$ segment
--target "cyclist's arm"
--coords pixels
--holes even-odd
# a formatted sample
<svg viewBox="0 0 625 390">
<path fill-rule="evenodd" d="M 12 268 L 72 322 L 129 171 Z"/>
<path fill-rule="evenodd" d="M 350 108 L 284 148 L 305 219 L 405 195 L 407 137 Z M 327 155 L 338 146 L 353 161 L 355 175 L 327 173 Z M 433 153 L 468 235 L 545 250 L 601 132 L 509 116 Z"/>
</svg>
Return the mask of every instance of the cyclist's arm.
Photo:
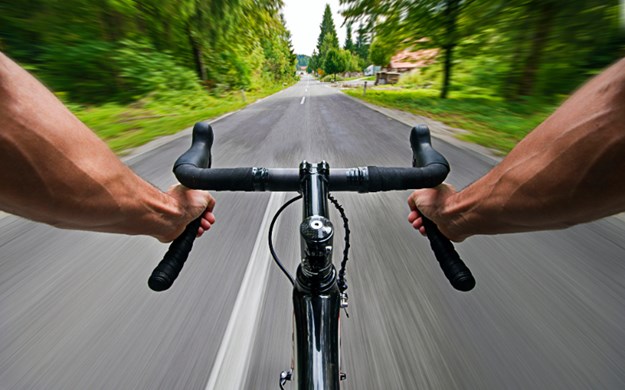
<svg viewBox="0 0 625 390">
<path fill-rule="evenodd" d="M 203 215 L 201 233 L 215 221 L 212 212 L 214 200 L 207 192 L 190 190 L 177 186 L 164 193 L 143 180 L 122 163 L 100 139 L 62 105 L 59 100 L 34 78 L 0 52 L 0 209 L 27 218 L 64 228 L 131 234 L 151 235 L 162 241 L 171 241 L 183 230 L 186 224 L 196 217 Z"/>
<path fill-rule="evenodd" d="M 492 234 L 563 228 L 625 211 L 625 58 L 590 81 L 568 99 L 559 109 L 519 143 L 501 163 L 479 180 L 458 193 L 447 185 L 436 189 L 415 191 L 409 198 L 410 213 L 409 221 L 423 233 L 421 218 L 414 211 L 416 207 L 438 224 L 441 231 L 454 241 L 461 241 L 474 234 Z"/>
</svg>

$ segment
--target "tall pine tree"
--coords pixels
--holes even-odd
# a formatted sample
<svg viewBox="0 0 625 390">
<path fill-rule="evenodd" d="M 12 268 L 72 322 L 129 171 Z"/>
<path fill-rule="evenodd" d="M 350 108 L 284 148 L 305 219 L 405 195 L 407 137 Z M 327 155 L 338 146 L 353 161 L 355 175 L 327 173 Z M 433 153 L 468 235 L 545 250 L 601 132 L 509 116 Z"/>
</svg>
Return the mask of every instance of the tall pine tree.
<svg viewBox="0 0 625 390">
<path fill-rule="evenodd" d="M 355 50 L 355 46 L 352 39 L 352 27 L 351 23 L 349 23 L 346 28 L 346 38 L 344 46 L 344 49 L 349 51 L 353 53 Z"/>
<path fill-rule="evenodd" d="M 317 47 L 317 51 L 321 58 L 325 58 L 325 56 L 330 47 L 339 48 L 339 44 L 338 40 L 335 26 L 333 21 L 332 14 L 329 4 L 326 4 L 321 25 L 320 26 L 320 33 L 318 39 Z M 327 34 L 332 34 L 334 38 L 332 40 L 331 45 L 326 44 L 324 48 L 324 39 Z"/>
</svg>

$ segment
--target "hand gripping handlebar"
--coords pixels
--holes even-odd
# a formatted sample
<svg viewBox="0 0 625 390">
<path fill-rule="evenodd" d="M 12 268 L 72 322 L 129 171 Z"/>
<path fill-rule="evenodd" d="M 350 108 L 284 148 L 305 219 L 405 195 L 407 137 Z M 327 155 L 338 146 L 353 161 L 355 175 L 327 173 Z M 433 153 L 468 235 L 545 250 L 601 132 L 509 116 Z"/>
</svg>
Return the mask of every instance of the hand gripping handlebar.
<svg viewBox="0 0 625 390">
<path fill-rule="evenodd" d="M 444 274 L 455 289 L 462 291 L 471 291 L 475 286 L 476 282 L 471 272 L 459 256 L 450 240 L 441 233 L 435 223 L 430 220 L 420 213 L 423 220 L 423 224 L 432 249 L 439 264 Z M 427 163 L 422 156 L 427 156 L 431 154 L 437 154 L 430 161 L 434 160 L 448 167 L 448 163 L 445 158 L 432 148 L 430 136 L 427 126 L 423 125 L 418 125 L 412 129 L 410 140 L 413 153 L 413 166 L 419 166 Z"/>
<path fill-rule="evenodd" d="M 161 291 L 169 289 L 179 274 L 185 263 L 191 250 L 201 222 L 201 217 L 200 217 L 188 224 L 182 234 L 171 243 L 168 250 L 158 265 L 153 271 L 148 281 L 149 287 L 155 291 Z M 191 148 L 184 153 L 176 162 L 175 168 L 181 160 L 183 165 L 186 161 L 193 161 L 193 164 L 202 168 L 210 168 L 211 164 L 211 156 L 210 151 L 213 141 L 213 132 L 211 127 L 202 123 L 197 123 L 193 128 L 192 144 Z"/>
<path fill-rule="evenodd" d="M 174 172 L 178 180 L 184 185 L 190 188 L 220 191 L 300 191 L 299 169 L 263 168 L 211 168 L 211 149 L 214 137 L 212 129 L 207 123 L 197 123 L 194 127 L 191 148 L 178 158 L 174 165 Z M 413 168 L 402 167 L 396 168 L 370 166 L 366 167 L 330 170 L 328 187 L 330 191 L 348 191 L 369 192 L 426 188 L 430 188 L 442 183 L 449 171 L 449 164 L 443 156 L 432 148 L 428 126 L 422 125 L 412 128 L 410 141 L 413 152 Z M 470 271 L 462 261 L 449 240 L 441 233 L 433 222 L 424 217 L 424 223 L 431 246 L 442 270 L 454 288 L 463 291 L 470 291 L 475 285 L 475 281 Z M 200 220 L 198 219 L 189 224 L 180 237 L 173 241 L 163 259 L 152 273 L 148 282 L 150 288 L 156 291 L 168 289 L 173 283 L 183 266 L 195 239 Z"/>
</svg>

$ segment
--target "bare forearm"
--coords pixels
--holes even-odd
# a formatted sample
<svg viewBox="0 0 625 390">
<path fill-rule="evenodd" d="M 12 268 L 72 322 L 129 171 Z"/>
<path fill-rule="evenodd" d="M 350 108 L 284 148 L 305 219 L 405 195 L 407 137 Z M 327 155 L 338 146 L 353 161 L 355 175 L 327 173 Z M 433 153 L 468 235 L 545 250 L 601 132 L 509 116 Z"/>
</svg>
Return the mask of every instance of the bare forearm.
<svg viewBox="0 0 625 390">
<path fill-rule="evenodd" d="M 454 224 L 462 236 L 561 228 L 611 215 L 625 210 L 625 60 L 621 60 L 574 94 L 567 102 L 523 140 L 499 165 L 481 179 L 449 199 L 444 213 L 455 216 Z"/>
<path fill-rule="evenodd" d="M 26 72 L 0 53 L 0 152 L 0 207 L 9 212 L 31 219 L 62 227 L 135 234 L 159 235 L 157 231 L 144 231 L 149 227 L 154 230 L 172 220 L 181 212 L 172 199 L 137 176 L 116 157 L 103 142 L 62 105 L 48 90 Z"/>
</svg>

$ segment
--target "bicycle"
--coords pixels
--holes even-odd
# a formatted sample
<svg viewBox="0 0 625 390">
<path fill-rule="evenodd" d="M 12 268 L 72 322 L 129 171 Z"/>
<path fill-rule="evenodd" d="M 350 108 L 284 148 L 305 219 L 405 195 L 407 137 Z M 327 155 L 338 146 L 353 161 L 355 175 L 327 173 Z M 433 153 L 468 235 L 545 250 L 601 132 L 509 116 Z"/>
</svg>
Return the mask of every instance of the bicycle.
<svg viewBox="0 0 625 390">
<path fill-rule="evenodd" d="M 340 309 L 347 307 L 345 268 L 348 259 L 349 243 L 349 226 L 343 208 L 329 191 L 356 191 L 361 193 L 434 187 L 443 182 L 449 171 L 448 161 L 431 146 L 429 130 L 425 125 L 413 126 L 410 136 L 413 159 L 413 168 L 368 167 L 333 169 L 325 162 L 314 164 L 304 161 L 300 163 L 299 169 L 277 168 L 211 168 L 211 152 L 214 136 L 211 126 L 200 122 L 194 126 L 191 147 L 177 159 L 174 165 L 174 172 L 179 181 L 188 188 L 218 191 L 282 191 L 297 192 L 301 194 L 286 202 L 277 212 L 270 225 L 269 244 L 272 255 L 293 286 L 294 332 L 294 357 L 291 370 L 280 373 L 280 389 L 288 381 L 293 381 L 299 389 L 339 389 L 341 381 L 347 377 L 340 368 Z M 303 199 L 303 220 L 300 225 L 301 247 L 301 262 L 294 277 L 289 274 L 276 255 L 271 241 L 273 226 L 281 212 L 298 199 Z M 433 222 L 424 217 L 424 224 L 431 247 L 445 275 L 455 289 L 469 292 L 475 285 L 475 279 L 458 255 L 450 241 L 442 235 Z M 173 241 L 163 259 L 151 274 L 148 283 L 151 290 L 160 291 L 168 289 L 180 273 L 191 249 L 200 223 L 199 218 L 189 224 L 179 238 Z M 338 209 L 345 226 L 345 247 L 339 272 L 332 263 L 334 228 L 329 218 L 328 199 Z"/>
</svg>

